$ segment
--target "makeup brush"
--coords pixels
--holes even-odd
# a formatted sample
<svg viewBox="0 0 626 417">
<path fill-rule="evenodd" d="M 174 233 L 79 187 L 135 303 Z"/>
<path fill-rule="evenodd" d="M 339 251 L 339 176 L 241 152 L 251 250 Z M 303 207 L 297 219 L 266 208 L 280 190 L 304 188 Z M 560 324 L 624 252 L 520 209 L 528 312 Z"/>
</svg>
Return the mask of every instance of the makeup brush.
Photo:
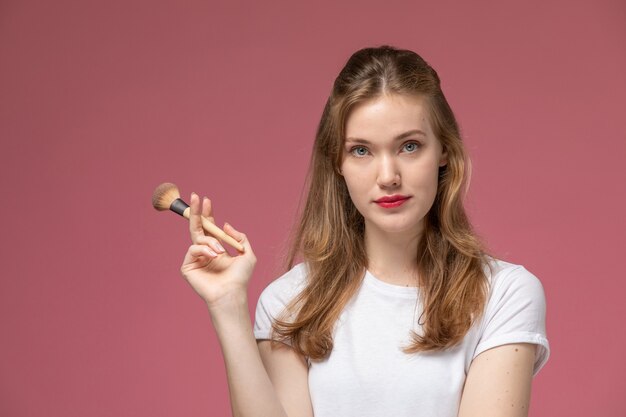
<svg viewBox="0 0 626 417">
<path fill-rule="evenodd" d="M 180 193 L 178 188 L 175 184 L 169 183 L 161 183 L 154 191 L 152 197 L 152 204 L 155 209 L 161 211 L 170 210 L 188 219 L 190 218 L 190 206 L 180 198 Z M 244 253 L 244 247 L 237 241 L 213 223 L 203 216 L 201 216 L 203 229 L 214 237 L 219 239 L 233 247 L 239 251 Z"/>
</svg>

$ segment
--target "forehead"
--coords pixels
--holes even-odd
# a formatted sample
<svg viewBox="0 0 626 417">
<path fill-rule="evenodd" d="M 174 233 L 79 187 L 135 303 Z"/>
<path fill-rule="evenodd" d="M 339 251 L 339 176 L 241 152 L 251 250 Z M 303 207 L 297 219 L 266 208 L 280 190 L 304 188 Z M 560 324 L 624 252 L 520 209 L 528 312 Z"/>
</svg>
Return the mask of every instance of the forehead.
<svg viewBox="0 0 626 417">
<path fill-rule="evenodd" d="M 383 95 L 360 103 L 352 108 L 346 120 L 345 135 L 347 139 L 356 138 L 371 140 L 380 140 L 390 138 L 411 130 L 421 130 L 428 136 L 433 136 L 429 117 L 429 110 L 427 101 L 423 96 L 403 95 L 395 94 L 391 95 Z"/>
</svg>

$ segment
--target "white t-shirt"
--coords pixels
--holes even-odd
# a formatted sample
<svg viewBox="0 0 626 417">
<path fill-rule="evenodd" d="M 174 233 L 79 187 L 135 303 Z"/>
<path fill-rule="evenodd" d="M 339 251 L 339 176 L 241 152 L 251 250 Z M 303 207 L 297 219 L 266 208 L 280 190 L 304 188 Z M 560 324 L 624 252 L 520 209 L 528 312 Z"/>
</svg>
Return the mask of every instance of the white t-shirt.
<svg viewBox="0 0 626 417">
<path fill-rule="evenodd" d="M 545 327 L 545 296 L 540 280 L 522 266 L 492 259 L 493 277 L 486 268 L 491 285 L 485 315 L 469 331 L 459 346 L 442 352 L 406 354 L 400 349 L 410 343 L 410 329 L 419 330 L 417 320 L 422 310 L 416 288 L 398 286 L 381 281 L 366 271 L 361 287 L 339 317 L 333 333 L 334 346 L 329 357 L 322 361 L 309 361 L 308 383 L 315 417 L 373 417 L 392 416 L 457 417 L 464 382 L 472 360 L 480 353 L 496 346 L 513 343 L 532 343 L 538 345 L 533 375 L 537 374 L 549 358 L 549 347 Z M 305 264 L 299 264 L 285 274 L 268 285 L 261 295 L 257 306 L 254 329 L 255 339 L 270 339 L 272 319 L 280 315 L 286 305 L 305 286 L 306 270 Z"/>
</svg>

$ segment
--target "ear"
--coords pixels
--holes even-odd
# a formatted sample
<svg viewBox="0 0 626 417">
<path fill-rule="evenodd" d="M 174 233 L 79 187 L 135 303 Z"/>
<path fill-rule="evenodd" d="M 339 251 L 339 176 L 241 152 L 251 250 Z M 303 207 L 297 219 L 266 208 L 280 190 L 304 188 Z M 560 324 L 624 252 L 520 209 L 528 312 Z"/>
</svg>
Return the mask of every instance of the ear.
<svg viewBox="0 0 626 417">
<path fill-rule="evenodd" d="M 447 165 L 448 161 L 448 152 L 446 151 L 444 151 L 441 156 L 440 159 L 439 163 L 439 167 L 443 167 L 443 166 Z"/>
</svg>

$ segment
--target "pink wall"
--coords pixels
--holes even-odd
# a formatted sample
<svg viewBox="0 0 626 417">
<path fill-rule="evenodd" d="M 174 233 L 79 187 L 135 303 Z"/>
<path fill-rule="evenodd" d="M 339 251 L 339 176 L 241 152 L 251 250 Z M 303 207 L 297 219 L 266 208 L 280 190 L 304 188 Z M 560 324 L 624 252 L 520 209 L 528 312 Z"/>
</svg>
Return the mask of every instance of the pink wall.
<svg viewBox="0 0 626 417">
<path fill-rule="evenodd" d="M 626 387 L 624 275 L 625 190 L 626 6 L 621 0 L 501 2 L 348 1 L 285 2 L 129 1 L 4 1 L 0 5 L 0 174 L 3 198 L 0 300 L 0 416 L 220 416 L 230 414 L 223 363 L 205 306 L 177 272 L 189 242 L 185 223 L 171 213 L 156 213 L 150 206 L 151 190 L 162 181 L 177 182 L 186 198 L 192 190 L 214 199 L 218 222 L 228 221 L 248 233 L 260 261 L 250 291 L 254 303 L 263 287 L 278 274 L 282 246 L 296 208 L 317 122 L 334 77 L 352 51 L 362 47 L 387 43 L 418 51 L 439 71 L 447 95 L 460 120 L 475 169 L 468 206 L 477 229 L 500 257 L 525 265 L 543 281 L 548 303 L 547 327 L 553 355 L 534 381 L 530 416 L 626 416 L 622 397 Z"/>
</svg>

